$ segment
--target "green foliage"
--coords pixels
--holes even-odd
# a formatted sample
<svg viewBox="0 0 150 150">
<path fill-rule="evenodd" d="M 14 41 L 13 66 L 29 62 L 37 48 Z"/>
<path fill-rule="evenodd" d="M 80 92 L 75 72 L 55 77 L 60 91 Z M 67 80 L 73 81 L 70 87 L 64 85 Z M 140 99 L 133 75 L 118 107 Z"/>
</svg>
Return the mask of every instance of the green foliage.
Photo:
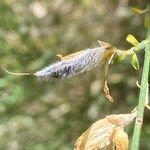
<svg viewBox="0 0 150 150">
<path fill-rule="evenodd" d="M 125 59 L 125 55 L 119 55 L 121 56 L 116 56 L 113 60 L 113 64 L 117 64 L 121 62 Z"/>
<path fill-rule="evenodd" d="M 134 53 L 131 57 L 131 63 L 134 69 L 139 70 L 139 62 L 136 54 Z"/>
<path fill-rule="evenodd" d="M 150 17 L 147 15 L 144 20 L 144 24 L 145 28 L 150 28 Z"/>
</svg>

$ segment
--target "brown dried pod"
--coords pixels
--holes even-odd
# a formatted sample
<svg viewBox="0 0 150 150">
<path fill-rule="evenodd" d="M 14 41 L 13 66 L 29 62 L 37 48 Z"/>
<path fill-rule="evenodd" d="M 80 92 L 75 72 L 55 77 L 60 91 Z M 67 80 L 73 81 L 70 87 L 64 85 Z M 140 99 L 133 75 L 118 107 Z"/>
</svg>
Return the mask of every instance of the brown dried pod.
<svg viewBox="0 0 150 150">
<path fill-rule="evenodd" d="M 136 116 L 136 111 L 133 112 L 129 114 L 125 114 L 111 115 L 107 116 L 103 119 L 101 119 L 97 121 L 88 128 L 77 140 L 74 147 L 74 150 L 109 150 L 112 148 L 116 149 L 117 150 L 127 150 L 128 148 L 128 137 L 126 133 L 124 131 L 124 127 L 126 126 L 133 121 Z"/>
</svg>

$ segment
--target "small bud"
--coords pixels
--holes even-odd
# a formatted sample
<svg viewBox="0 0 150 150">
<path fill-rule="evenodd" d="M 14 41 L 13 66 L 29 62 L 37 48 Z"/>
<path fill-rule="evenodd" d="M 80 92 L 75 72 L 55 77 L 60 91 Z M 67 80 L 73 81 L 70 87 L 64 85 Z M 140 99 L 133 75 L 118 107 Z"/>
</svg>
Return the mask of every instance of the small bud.
<svg viewBox="0 0 150 150">
<path fill-rule="evenodd" d="M 138 45 L 139 43 L 135 37 L 133 35 L 129 34 L 126 38 L 127 41 L 134 46 Z"/>
<path fill-rule="evenodd" d="M 131 57 L 131 63 L 133 67 L 135 70 L 139 70 L 139 62 L 136 54 L 134 52 L 133 55 Z"/>
</svg>

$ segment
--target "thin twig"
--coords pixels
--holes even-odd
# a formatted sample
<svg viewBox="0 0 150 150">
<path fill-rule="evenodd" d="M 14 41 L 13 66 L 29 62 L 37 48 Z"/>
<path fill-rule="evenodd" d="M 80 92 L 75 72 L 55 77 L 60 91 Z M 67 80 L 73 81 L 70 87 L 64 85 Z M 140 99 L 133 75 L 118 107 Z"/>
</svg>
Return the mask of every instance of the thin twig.
<svg viewBox="0 0 150 150">
<path fill-rule="evenodd" d="M 139 144 L 141 132 L 142 125 L 143 123 L 143 119 L 145 104 L 146 99 L 147 95 L 147 88 L 149 72 L 150 64 L 150 29 L 149 27 L 147 34 L 148 32 L 147 36 L 147 40 L 148 42 L 146 44 L 145 51 L 145 55 L 143 71 L 142 76 L 140 92 L 138 106 L 138 111 L 135 124 L 133 137 L 132 141 L 131 150 L 138 150 L 139 148 Z"/>
</svg>

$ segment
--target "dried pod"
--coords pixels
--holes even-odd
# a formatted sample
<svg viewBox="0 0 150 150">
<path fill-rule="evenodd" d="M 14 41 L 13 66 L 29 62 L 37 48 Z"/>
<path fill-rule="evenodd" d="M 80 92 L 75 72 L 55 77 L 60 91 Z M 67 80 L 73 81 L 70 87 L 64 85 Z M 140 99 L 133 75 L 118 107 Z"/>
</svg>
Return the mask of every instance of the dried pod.
<svg viewBox="0 0 150 150">
<path fill-rule="evenodd" d="M 128 146 L 129 142 L 127 133 L 125 133 L 124 128 L 120 127 L 119 126 L 116 130 L 115 134 L 114 135 L 113 141 L 114 145 L 114 148 L 117 150 L 128 150 Z"/>
<path fill-rule="evenodd" d="M 84 50 L 68 55 L 64 57 L 59 54 L 57 55 L 61 60 L 55 63 L 54 63 L 43 69 L 34 73 L 34 75 L 41 79 L 46 79 L 59 78 L 63 78 L 68 77 L 82 73 L 84 73 L 93 69 L 99 65 L 104 63 L 105 62 L 109 61 L 111 57 L 116 50 L 114 47 L 107 43 L 103 42 L 101 42 L 100 45 L 102 46 L 91 49 Z"/>
<path fill-rule="evenodd" d="M 116 150 L 127 150 L 128 148 L 128 138 L 127 134 L 123 130 L 125 126 L 132 122 L 133 120 L 136 116 L 136 111 L 132 112 L 134 113 L 126 114 L 110 115 L 105 117 L 104 119 L 101 119 L 90 126 L 78 139 L 75 144 L 74 150 L 108 150 L 112 148 L 114 146 Z"/>
<path fill-rule="evenodd" d="M 110 94 L 108 85 L 107 80 L 104 80 L 103 88 L 103 92 L 105 96 L 109 101 L 113 102 L 113 98 Z"/>
</svg>

